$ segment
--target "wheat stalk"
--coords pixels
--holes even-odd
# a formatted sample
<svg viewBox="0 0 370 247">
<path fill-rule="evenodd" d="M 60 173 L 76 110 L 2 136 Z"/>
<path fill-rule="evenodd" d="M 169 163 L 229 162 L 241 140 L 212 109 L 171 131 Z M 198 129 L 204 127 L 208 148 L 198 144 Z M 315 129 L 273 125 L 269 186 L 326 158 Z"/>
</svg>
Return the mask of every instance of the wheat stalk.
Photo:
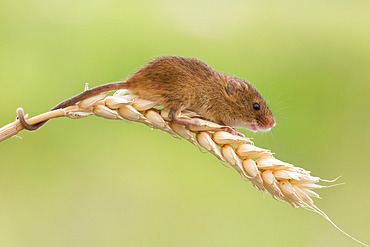
<svg viewBox="0 0 370 247">
<path fill-rule="evenodd" d="M 128 90 L 118 90 L 111 96 L 106 97 L 105 93 L 83 100 L 72 106 L 42 114 L 27 120 L 27 124 L 35 124 L 43 121 L 62 116 L 77 119 L 93 115 L 104 118 L 138 122 L 154 128 L 164 131 L 177 138 L 183 138 L 199 148 L 203 148 L 215 156 L 223 164 L 227 163 L 239 173 L 241 178 L 250 182 L 258 191 L 270 193 L 273 198 L 279 201 L 286 201 L 296 208 L 300 207 L 314 211 L 322 216 L 343 233 L 361 244 L 366 245 L 343 231 L 331 221 L 327 215 L 314 204 L 312 197 L 321 198 L 313 189 L 331 187 L 317 184 L 319 182 L 333 182 L 337 179 L 330 181 L 312 176 L 310 172 L 277 159 L 270 150 L 256 147 L 250 139 L 223 131 L 223 126 L 203 119 L 195 113 L 187 111 L 182 113 L 178 118 L 194 118 L 201 122 L 201 126 L 192 126 L 188 129 L 171 121 L 168 116 L 169 111 L 153 102 L 142 99 L 130 94 Z M 15 135 L 23 129 L 18 119 L 17 120 L 0 129 L 0 142 Z"/>
</svg>

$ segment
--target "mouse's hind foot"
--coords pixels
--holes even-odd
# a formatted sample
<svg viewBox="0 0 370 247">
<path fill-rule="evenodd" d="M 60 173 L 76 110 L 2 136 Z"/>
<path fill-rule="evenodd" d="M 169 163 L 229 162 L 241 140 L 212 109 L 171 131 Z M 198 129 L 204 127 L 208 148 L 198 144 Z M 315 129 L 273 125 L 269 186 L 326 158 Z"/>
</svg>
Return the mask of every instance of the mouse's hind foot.
<svg viewBox="0 0 370 247">
<path fill-rule="evenodd" d="M 168 116 L 170 119 L 172 121 L 177 124 L 183 125 L 188 129 L 189 129 L 189 125 L 199 126 L 200 124 L 200 123 L 197 119 L 185 118 L 178 118 L 179 112 L 178 110 L 171 109 L 168 115 Z"/>
</svg>

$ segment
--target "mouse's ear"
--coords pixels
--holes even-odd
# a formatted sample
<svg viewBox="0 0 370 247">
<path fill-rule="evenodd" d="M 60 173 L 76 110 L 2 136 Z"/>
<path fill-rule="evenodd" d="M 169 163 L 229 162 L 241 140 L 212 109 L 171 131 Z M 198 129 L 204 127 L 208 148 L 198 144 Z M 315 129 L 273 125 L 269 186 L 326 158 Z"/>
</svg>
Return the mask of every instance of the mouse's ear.
<svg viewBox="0 0 370 247">
<path fill-rule="evenodd" d="M 239 80 L 235 79 L 230 79 L 227 83 L 226 88 L 226 92 L 229 96 L 233 96 L 238 91 L 243 89 L 243 86 Z"/>
</svg>

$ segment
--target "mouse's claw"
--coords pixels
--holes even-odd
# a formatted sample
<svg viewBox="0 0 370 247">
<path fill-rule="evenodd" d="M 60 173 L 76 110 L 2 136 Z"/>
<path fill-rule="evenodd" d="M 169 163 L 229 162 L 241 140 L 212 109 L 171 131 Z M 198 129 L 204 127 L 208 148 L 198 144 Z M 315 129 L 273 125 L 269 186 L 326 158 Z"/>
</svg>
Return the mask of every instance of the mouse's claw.
<svg viewBox="0 0 370 247">
<path fill-rule="evenodd" d="M 241 137 L 245 138 L 245 135 L 243 133 L 237 132 L 236 133 L 237 135 Z"/>
<path fill-rule="evenodd" d="M 233 135 L 237 135 L 241 137 L 245 138 L 245 135 L 236 131 L 236 129 L 229 126 L 225 126 L 221 128 L 223 129 L 223 130 Z"/>
</svg>

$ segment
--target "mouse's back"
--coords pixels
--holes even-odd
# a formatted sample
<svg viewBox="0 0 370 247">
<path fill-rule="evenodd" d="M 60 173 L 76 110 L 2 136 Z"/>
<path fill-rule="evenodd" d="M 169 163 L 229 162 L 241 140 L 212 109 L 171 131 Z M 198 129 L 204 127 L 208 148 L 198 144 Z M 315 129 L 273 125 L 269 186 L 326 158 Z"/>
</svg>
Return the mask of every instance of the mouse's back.
<svg viewBox="0 0 370 247">
<path fill-rule="evenodd" d="M 209 87 L 214 78 L 217 73 L 204 63 L 194 58 L 170 57 L 161 57 L 153 60 L 141 68 L 133 75 L 125 81 L 130 85 L 130 91 L 139 97 L 159 103 L 168 108 L 177 108 L 180 106 L 183 108 L 188 108 L 198 99 L 197 95 L 205 95 L 209 90 L 205 88 Z"/>
</svg>

